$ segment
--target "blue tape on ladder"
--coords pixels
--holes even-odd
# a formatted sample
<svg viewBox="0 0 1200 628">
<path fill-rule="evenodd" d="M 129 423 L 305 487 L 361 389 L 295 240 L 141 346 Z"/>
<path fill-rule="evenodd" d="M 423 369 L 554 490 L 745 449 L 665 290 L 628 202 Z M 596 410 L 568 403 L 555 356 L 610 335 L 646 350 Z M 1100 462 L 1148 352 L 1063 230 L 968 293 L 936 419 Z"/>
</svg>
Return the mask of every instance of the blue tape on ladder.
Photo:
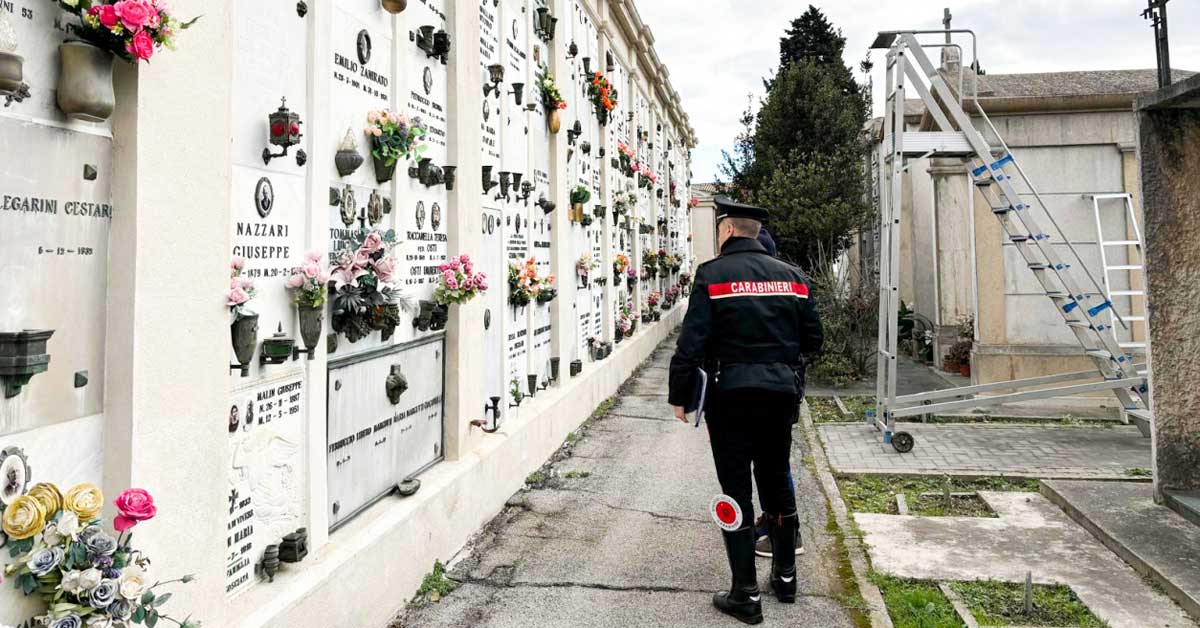
<svg viewBox="0 0 1200 628">
<path fill-rule="evenodd" d="M 1064 313 L 1069 313 L 1078 306 L 1077 302 L 1072 301 L 1063 306 Z"/>
<path fill-rule="evenodd" d="M 972 173 L 974 177 L 978 177 L 988 171 L 988 167 L 985 163 L 985 165 L 979 167 L 973 170 Z"/>
<path fill-rule="evenodd" d="M 1090 316 L 1095 316 L 1106 309 L 1110 308 L 1112 305 L 1111 301 L 1106 301 L 1102 304 L 1098 305 L 1088 310 Z"/>
<path fill-rule="evenodd" d="M 1004 165 L 1008 163 L 1012 163 L 1014 160 L 1013 156 L 1010 154 L 996 162 L 991 165 L 992 170 L 1000 170 Z"/>
<path fill-rule="evenodd" d="M 1117 358 L 1118 363 L 1124 362 L 1127 360 L 1127 356 L 1123 354 Z"/>
<path fill-rule="evenodd" d="M 1067 266 L 1061 263 L 1055 265 L 1055 269 L 1060 271 L 1065 269 Z"/>
</svg>

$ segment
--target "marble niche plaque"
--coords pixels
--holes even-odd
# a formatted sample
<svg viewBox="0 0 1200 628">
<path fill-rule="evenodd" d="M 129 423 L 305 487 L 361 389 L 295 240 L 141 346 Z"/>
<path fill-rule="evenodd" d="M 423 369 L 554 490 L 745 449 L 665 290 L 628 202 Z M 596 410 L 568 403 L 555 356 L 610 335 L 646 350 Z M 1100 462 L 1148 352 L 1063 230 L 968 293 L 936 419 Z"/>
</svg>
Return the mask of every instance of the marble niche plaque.
<svg viewBox="0 0 1200 628">
<path fill-rule="evenodd" d="M 0 159 L 0 278 L 0 331 L 55 330 L 48 343 L 49 371 L 35 375 L 20 394 L 7 400 L 0 394 L 0 434 L 30 429 L 103 412 L 108 251 L 109 233 L 114 211 L 109 188 L 112 175 L 111 139 L 90 133 L 81 133 L 0 117 L 0 145 L 9 149 L 11 159 Z M 81 386 L 77 373 L 87 380 Z M 45 11 L 49 2 L 36 8 Z"/>
<path fill-rule="evenodd" d="M 305 463 L 302 450 L 304 422 L 304 380 L 296 377 L 260 385 L 233 395 L 227 416 L 223 417 L 228 429 L 230 470 L 228 491 L 226 593 L 232 596 L 253 585 L 256 580 L 254 570 L 267 546 L 279 543 L 283 536 L 303 526 L 306 518 L 304 496 Z"/>
<path fill-rule="evenodd" d="M 327 468 L 330 523 L 335 529 L 390 492 L 401 481 L 417 475 L 443 458 L 443 426 L 444 340 L 435 337 L 394 351 L 334 368 L 329 370 Z"/>
</svg>

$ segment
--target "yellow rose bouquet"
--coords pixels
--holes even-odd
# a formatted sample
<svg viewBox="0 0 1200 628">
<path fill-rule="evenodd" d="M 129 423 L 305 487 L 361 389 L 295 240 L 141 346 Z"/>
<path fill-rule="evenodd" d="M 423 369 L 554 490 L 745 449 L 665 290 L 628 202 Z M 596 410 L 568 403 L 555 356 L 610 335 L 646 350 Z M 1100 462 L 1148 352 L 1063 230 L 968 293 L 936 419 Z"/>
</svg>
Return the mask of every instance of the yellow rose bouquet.
<svg viewBox="0 0 1200 628">
<path fill-rule="evenodd" d="M 157 592 L 160 587 L 177 582 L 190 583 L 192 576 L 152 584 L 147 574 L 150 560 L 131 546 L 132 527 L 155 516 L 157 509 L 149 493 L 141 489 L 127 489 L 114 501 L 118 514 L 113 521 L 115 536 L 106 531 L 100 515 L 105 501 L 101 489 L 91 484 L 80 484 L 63 493 L 53 484 L 41 483 L 10 499 L 3 511 L 2 526 L 12 563 L 4 567 L 4 574 L 27 596 L 36 596 L 46 603 L 46 614 L 33 618 L 32 624 L 56 628 L 141 625 L 153 628 L 161 621 L 171 622 L 180 628 L 199 628 L 200 623 L 189 619 L 178 620 L 162 612 L 162 606 L 172 597 L 170 592 Z"/>
</svg>

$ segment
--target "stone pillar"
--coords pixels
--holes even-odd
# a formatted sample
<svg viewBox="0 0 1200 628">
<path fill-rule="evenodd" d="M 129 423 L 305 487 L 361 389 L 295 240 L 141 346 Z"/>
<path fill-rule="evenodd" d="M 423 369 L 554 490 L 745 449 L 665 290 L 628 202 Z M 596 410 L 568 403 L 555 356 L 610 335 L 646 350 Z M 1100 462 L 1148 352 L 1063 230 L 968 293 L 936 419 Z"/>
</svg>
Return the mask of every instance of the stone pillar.
<svg viewBox="0 0 1200 628">
<path fill-rule="evenodd" d="M 560 358 L 560 375 L 555 385 L 564 386 L 570 381 L 569 366 L 573 353 L 572 341 L 574 334 L 566 331 L 576 328 L 578 315 L 576 308 L 578 285 L 571 245 L 571 223 L 569 219 L 570 190 L 573 186 L 568 167 L 567 125 L 565 121 L 559 133 L 550 135 L 550 196 L 548 200 L 556 204 L 556 210 L 550 215 L 551 225 L 551 257 L 554 271 L 558 278 L 560 293 L 558 298 L 551 303 L 552 337 L 552 357 Z M 563 77 L 569 77 L 571 73 L 571 61 L 566 58 L 567 37 L 557 34 L 551 43 L 549 67 L 561 89 L 565 90 L 566 82 Z M 565 13 L 556 6 L 555 15 L 570 15 L 569 8 Z"/>
<path fill-rule="evenodd" d="M 934 347 L 935 364 L 941 366 L 943 356 L 958 339 L 960 320 L 973 314 L 972 281 L 971 235 L 969 210 L 972 187 L 965 164 L 960 159 L 933 159 L 928 171 L 933 180 L 934 208 L 936 229 L 934 241 L 936 261 L 937 300 Z M 992 266 L 1000 276 L 1002 266 Z"/>
<path fill-rule="evenodd" d="M 145 488 L 155 496 L 159 515 L 138 535 L 138 545 L 154 562 L 154 575 L 162 580 L 195 573 L 195 583 L 173 586 L 172 615 L 202 617 L 206 625 L 227 626 L 224 588 L 228 461 L 226 455 L 231 348 L 230 321 L 224 298 L 229 288 L 231 239 L 231 167 L 232 109 L 228 87 L 233 79 L 232 0 L 176 0 L 174 10 L 181 18 L 204 14 L 200 26 L 180 35 L 179 48 L 158 62 L 134 68 L 118 61 L 116 79 L 118 108 L 114 116 L 113 216 L 108 274 L 104 456 L 103 489 L 110 503 L 117 492 L 129 487 Z"/>
<path fill-rule="evenodd" d="M 457 166 L 457 179 L 454 190 L 449 193 L 448 236 L 451 256 L 463 254 L 478 255 L 482 245 L 482 218 L 478 203 L 482 193 L 481 168 L 482 164 L 481 105 L 483 79 L 477 51 L 465 43 L 480 41 L 479 3 L 466 0 L 451 0 L 448 4 L 447 27 L 456 37 L 464 54 L 452 54 L 449 69 L 449 164 Z M 484 304 L 482 298 L 462 305 L 452 305 L 446 343 L 445 426 L 446 434 L 445 453 L 448 460 L 458 460 L 473 448 L 470 421 L 483 418 L 484 393 L 480 376 L 483 372 L 483 344 L 478 340 L 484 328 Z M 506 290 L 505 277 L 489 277 L 489 290 Z"/>
<path fill-rule="evenodd" d="M 1138 106 L 1142 196 L 1144 204 L 1151 354 L 1153 428 L 1152 443 L 1156 498 L 1162 500 L 1166 493 L 1178 491 L 1200 491 L 1200 396 L 1197 392 L 1200 379 L 1200 296 L 1200 199 L 1200 183 L 1195 176 L 1200 170 L 1200 79 L 1195 78 L 1139 99 Z"/>
</svg>

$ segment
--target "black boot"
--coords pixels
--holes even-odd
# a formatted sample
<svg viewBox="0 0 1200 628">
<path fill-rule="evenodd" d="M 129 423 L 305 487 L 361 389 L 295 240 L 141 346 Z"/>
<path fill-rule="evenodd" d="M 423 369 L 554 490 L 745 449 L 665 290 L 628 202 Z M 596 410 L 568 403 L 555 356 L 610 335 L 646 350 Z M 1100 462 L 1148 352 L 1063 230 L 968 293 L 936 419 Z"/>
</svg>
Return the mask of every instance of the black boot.
<svg viewBox="0 0 1200 628">
<path fill-rule="evenodd" d="M 763 621 L 760 593 L 758 588 L 754 561 L 755 557 L 754 550 L 755 535 L 753 527 L 745 527 L 734 532 L 724 532 L 723 535 L 732 574 L 732 582 L 730 590 L 716 593 L 713 598 L 714 605 L 720 611 L 748 624 L 757 624 Z"/>
<path fill-rule="evenodd" d="M 779 601 L 785 603 L 795 603 L 797 588 L 796 578 L 795 556 L 797 533 L 799 526 L 798 514 L 794 512 L 788 515 L 767 514 L 768 532 L 772 547 L 772 569 L 770 581 L 772 591 Z"/>
</svg>

